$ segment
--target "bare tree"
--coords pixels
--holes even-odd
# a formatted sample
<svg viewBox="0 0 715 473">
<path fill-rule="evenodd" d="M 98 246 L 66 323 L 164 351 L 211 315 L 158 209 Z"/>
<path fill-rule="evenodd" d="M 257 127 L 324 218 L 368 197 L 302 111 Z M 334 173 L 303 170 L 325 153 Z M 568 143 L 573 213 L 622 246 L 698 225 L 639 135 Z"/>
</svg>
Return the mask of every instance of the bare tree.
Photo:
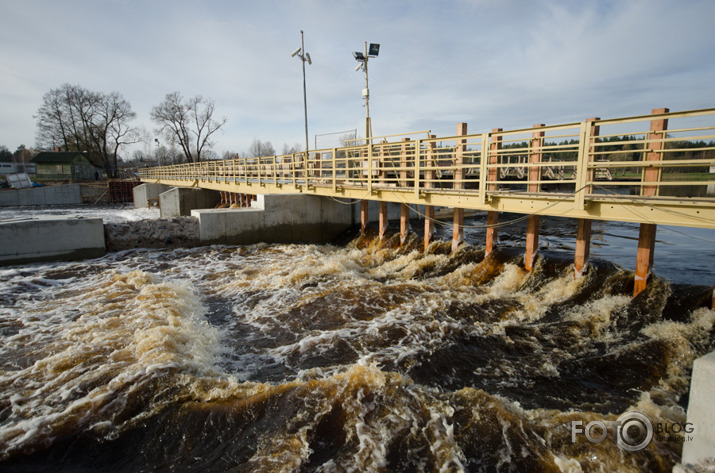
<svg viewBox="0 0 715 473">
<path fill-rule="evenodd" d="M 108 175 L 116 176 L 118 153 L 124 145 L 138 142 L 141 138 L 139 130 L 128 124 L 137 117 L 129 103 L 117 91 L 109 94 L 93 92 L 76 85 L 65 84 L 57 89 L 53 89 L 43 96 L 43 102 L 35 116 L 37 120 L 37 146 L 46 149 L 59 149 L 66 151 L 86 152 L 104 168 Z"/>
<path fill-rule="evenodd" d="M 225 117 L 219 120 L 213 118 L 215 107 L 213 100 L 204 98 L 198 95 L 185 101 L 179 91 L 166 94 L 164 101 L 151 109 L 151 118 L 159 127 L 157 131 L 161 134 L 170 142 L 180 146 L 188 162 L 200 162 L 204 149 L 213 145 L 208 139 L 228 121 Z"/>
<path fill-rule="evenodd" d="M 297 143 L 291 146 L 284 142 L 282 154 L 285 155 L 294 154 L 302 151 L 302 147 L 301 145 Z"/>
<path fill-rule="evenodd" d="M 258 139 L 254 139 L 248 151 L 248 157 L 257 157 L 272 156 L 276 155 L 275 149 L 270 141 L 263 142 Z"/>
</svg>

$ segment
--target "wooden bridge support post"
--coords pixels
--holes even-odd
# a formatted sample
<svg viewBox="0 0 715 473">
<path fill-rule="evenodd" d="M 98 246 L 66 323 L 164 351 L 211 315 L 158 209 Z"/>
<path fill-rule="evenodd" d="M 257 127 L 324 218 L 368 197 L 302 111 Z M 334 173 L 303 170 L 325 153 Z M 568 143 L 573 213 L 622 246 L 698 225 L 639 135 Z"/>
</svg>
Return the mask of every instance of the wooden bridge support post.
<svg viewBox="0 0 715 473">
<path fill-rule="evenodd" d="M 408 204 L 401 204 L 400 225 L 400 245 L 403 245 L 406 241 L 409 231 L 410 227 L 409 220 L 409 214 L 410 210 Z"/>
<path fill-rule="evenodd" d="M 647 281 L 649 277 L 654 259 L 654 249 L 657 225 L 653 224 L 641 224 L 640 226 L 636 266 L 634 288 L 634 297 L 636 296 L 646 288 Z"/>
<path fill-rule="evenodd" d="M 400 187 L 406 188 L 408 184 L 408 170 L 407 172 L 408 164 L 409 142 L 411 138 L 403 138 L 403 144 L 401 145 L 400 172 Z M 406 241 L 409 230 L 409 206 L 403 202 L 400 206 L 400 245 L 403 245 Z"/>
<path fill-rule="evenodd" d="M 577 237 L 575 250 L 574 271 L 574 277 L 578 278 L 582 277 L 587 267 L 590 254 L 590 249 L 591 227 L 592 221 L 589 219 L 578 219 L 577 226 Z"/>
<path fill-rule="evenodd" d="M 489 255 L 496 246 L 498 239 L 498 230 L 496 226 L 498 223 L 498 212 L 494 211 L 489 211 L 487 217 L 486 241 L 485 246 L 485 256 Z M 498 162 L 499 152 L 502 146 L 502 137 L 499 135 L 496 136 L 492 135 L 491 139 L 489 157 L 489 165 L 496 165 Z M 490 167 L 488 174 L 488 179 L 492 182 L 497 180 L 498 176 L 498 169 L 495 167 Z M 496 190 L 496 184 L 488 184 L 488 190 Z M 497 133 L 504 130 L 501 128 L 492 129 L 492 133 Z"/>
<path fill-rule="evenodd" d="M 464 153 L 466 150 L 466 139 L 462 138 L 456 140 L 455 157 L 455 169 L 453 177 L 454 179 L 453 187 L 455 190 L 464 189 L 465 169 L 463 168 L 464 162 Z M 458 247 L 464 240 L 463 232 L 464 222 L 464 208 L 454 208 L 453 227 L 452 251 L 456 251 Z M 456 136 L 462 136 L 467 135 L 467 123 L 458 123 Z"/>
<path fill-rule="evenodd" d="M 640 227 L 634 286 L 634 297 L 645 289 L 650 275 L 654 259 L 654 250 L 657 224 L 641 223 Z M 664 138 L 668 123 L 668 119 L 652 119 L 650 125 L 649 140 L 659 140 Z M 662 160 L 660 151 L 665 147 L 663 143 L 659 141 L 648 143 L 649 151 L 646 155 L 646 161 L 652 161 Z M 644 168 L 644 182 L 657 182 L 660 174 L 660 167 Z M 644 185 L 641 192 L 645 196 L 654 196 L 658 194 L 658 187 L 654 185 Z M 653 114 L 668 113 L 668 108 L 652 109 Z"/>
<path fill-rule="evenodd" d="M 529 183 L 527 187 L 528 191 L 536 193 L 540 192 L 540 183 L 541 169 L 538 165 L 541 161 L 542 151 L 545 133 L 542 131 L 535 131 L 532 136 L 531 145 L 531 149 L 529 157 L 529 164 L 533 165 L 529 167 L 528 178 Z M 524 260 L 526 270 L 531 272 L 539 247 L 539 239 L 540 215 L 529 215 L 527 223 L 526 250 Z M 541 128 L 545 126 L 544 124 L 536 124 L 533 128 Z"/>
<path fill-rule="evenodd" d="M 388 225 L 388 219 L 387 202 L 383 201 L 379 201 L 379 240 L 383 240 L 386 234 Z"/>
<path fill-rule="evenodd" d="M 434 232 L 434 214 L 435 216 L 434 206 L 430 205 L 425 205 L 425 216 L 424 239 L 424 251 L 426 252 L 431 242 L 431 239 Z M 429 142 L 426 161 L 428 167 L 435 167 L 434 158 L 434 154 L 435 142 Z M 429 189 L 433 187 L 433 182 L 436 173 L 434 169 L 429 169 L 425 171 L 425 176 L 424 187 Z M 430 138 L 436 138 L 436 135 L 431 135 Z"/>
<path fill-rule="evenodd" d="M 365 235 L 367 227 L 368 221 L 368 207 L 369 201 L 365 200 L 360 201 L 361 206 L 360 209 L 361 225 L 361 229 L 360 231 L 361 235 Z"/>
</svg>

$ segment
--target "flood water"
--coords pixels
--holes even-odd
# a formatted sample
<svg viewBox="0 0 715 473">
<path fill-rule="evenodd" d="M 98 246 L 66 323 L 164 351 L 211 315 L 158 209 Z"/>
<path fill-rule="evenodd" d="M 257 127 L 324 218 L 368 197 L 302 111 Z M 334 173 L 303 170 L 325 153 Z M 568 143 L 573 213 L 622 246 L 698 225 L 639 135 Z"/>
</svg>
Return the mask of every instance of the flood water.
<svg viewBox="0 0 715 473">
<path fill-rule="evenodd" d="M 0 269 L 0 471 L 33 471 L 392 472 L 513 471 L 556 472 L 669 471 L 680 458 L 684 433 L 658 437 L 638 453 L 622 450 L 611 437 L 593 444 L 582 435 L 572 442 L 571 421 L 613 420 L 630 409 L 646 414 L 653 423 L 684 423 L 692 360 L 715 349 L 715 312 L 711 310 L 713 253 L 702 248 L 713 233 L 659 230 L 655 274 L 646 291 L 633 300 L 632 293 L 637 225 L 594 223 L 593 259 L 585 277 L 574 280 L 572 263 L 575 222 L 557 219 L 542 221 L 542 250 L 533 273 L 523 271 L 523 235 L 518 224 L 501 230 L 500 250 L 484 258 L 482 217 L 467 218 L 466 244 L 453 254 L 448 241 L 437 241 L 423 254 L 419 237 L 412 234 L 406 246 L 398 249 L 399 235 L 380 243 L 372 235 L 343 245 L 261 245 L 164 250 L 129 250 L 82 262 L 23 265 Z M 448 226 L 437 234 L 447 240 Z"/>
</svg>

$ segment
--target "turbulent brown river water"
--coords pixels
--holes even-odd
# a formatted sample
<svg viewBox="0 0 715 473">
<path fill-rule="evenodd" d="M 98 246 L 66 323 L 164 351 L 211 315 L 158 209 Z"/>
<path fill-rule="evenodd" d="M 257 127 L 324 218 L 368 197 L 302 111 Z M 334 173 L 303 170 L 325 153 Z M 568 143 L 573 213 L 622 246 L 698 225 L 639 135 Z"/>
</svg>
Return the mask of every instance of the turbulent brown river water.
<svg viewBox="0 0 715 473">
<path fill-rule="evenodd" d="M 632 300 L 633 272 L 606 260 L 593 261 L 586 277 L 574 280 L 570 237 L 556 225 L 541 238 L 546 247 L 532 273 L 524 272 L 519 238 L 503 234 L 502 249 L 486 258 L 481 247 L 466 245 L 451 255 L 448 243 L 434 243 L 426 255 L 419 251 L 420 239 L 413 236 L 406 248 L 395 249 L 399 236 L 381 246 L 373 238 L 357 239 L 343 246 L 286 245 L 126 251 L 83 262 L 0 267 L 0 472 L 61 471 L 403 472 L 512 471 L 524 472 L 669 471 L 680 458 L 684 434 L 657 438 L 636 454 L 620 449 L 610 436 L 600 443 L 590 443 L 582 436 L 572 443 L 571 421 L 614 420 L 629 409 L 645 413 L 653 422 L 684 423 L 692 360 L 715 349 L 715 313 L 707 308 L 714 281 L 699 277 L 672 282 L 657 275 L 644 293 Z M 692 262 L 683 260 L 673 271 L 685 274 Z M 629 225 L 613 225 L 611 232 L 629 232 Z"/>
</svg>

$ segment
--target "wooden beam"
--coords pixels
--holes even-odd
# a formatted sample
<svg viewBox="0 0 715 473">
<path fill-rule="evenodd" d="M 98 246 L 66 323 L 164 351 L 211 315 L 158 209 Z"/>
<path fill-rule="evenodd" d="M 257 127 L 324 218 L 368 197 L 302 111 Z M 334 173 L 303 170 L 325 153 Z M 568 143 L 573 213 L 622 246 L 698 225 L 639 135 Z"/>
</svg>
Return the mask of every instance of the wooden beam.
<svg viewBox="0 0 715 473">
<path fill-rule="evenodd" d="M 454 208 L 453 225 L 453 236 L 451 250 L 456 251 L 458 247 L 464 240 L 463 235 L 464 212 L 464 208 Z"/>
<path fill-rule="evenodd" d="M 498 170 L 494 165 L 498 164 L 498 154 L 502 147 L 502 135 L 490 135 L 489 158 L 488 180 L 491 182 L 498 180 Z M 498 223 L 498 212 L 494 211 L 489 211 L 487 217 L 486 241 L 485 246 L 485 256 L 491 253 L 496 246 L 498 241 L 498 230 L 496 226 Z M 496 190 L 496 184 L 487 183 L 488 190 Z M 491 133 L 498 133 L 504 130 L 501 128 L 494 128 Z"/>
<path fill-rule="evenodd" d="M 452 187 L 456 190 L 464 189 L 465 171 L 463 167 L 464 163 L 464 153 L 466 150 L 466 138 L 459 138 L 456 140 L 455 159 L 454 183 Z M 457 247 L 463 242 L 464 208 L 454 208 L 453 223 L 453 228 L 452 251 L 456 251 Z M 457 136 L 462 136 L 467 135 L 467 123 L 458 123 L 457 128 Z"/>
<path fill-rule="evenodd" d="M 540 192 L 540 183 L 541 169 L 538 165 L 541 161 L 543 144 L 545 135 L 544 131 L 538 131 L 533 132 L 530 146 L 529 163 L 528 179 L 530 182 L 527 187 L 529 192 Z M 540 216 L 536 215 L 529 215 L 527 223 L 526 248 L 524 260 L 526 271 L 532 271 L 535 259 L 538 253 L 539 243 Z M 533 128 L 543 128 L 546 124 L 536 124 Z"/>
<path fill-rule="evenodd" d="M 647 138 L 650 140 L 656 140 L 647 144 L 648 150 L 645 157 L 646 161 L 657 161 L 662 160 L 662 154 L 661 152 L 664 148 L 664 143 L 658 140 L 665 139 L 668 124 L 668 120 L 660 118 L 651 120 L 650 125 L 650 133 Z M 659 181 L 661 167 L 645 167 L 643 173 L 643 178 L 644 182 L 655 182 Z M 658 186 L 654 185 L 644 185 L 642 188 L 642 195 L 649 196 L 654 196 L 659 195 Z M 666 113 L 670 110 L 667 108 L 652 109 L 652 114 L 659 114 Z"/>
<path fill-rule="evenodd" d="M 591 223 L 593 222 L 589 219 L 578 219 L 577 228 L 577 238 L 576 242 L 574 266 L 575 272 L 575 278 L 582 277 L 587 268 L 590 255 Z"/>
<path fill-rule="evenodd" d="M 600 133 L 600 126 L 594 124 L 594 122 L 600 120 L 600 117 L 594 117 L 586 120 L 587 124 L 590 129 L 590 137 L 591 141 L 588 145 L 588 151 L 587 162 L 592 162 L 596 152 L 598 151 L 595 145 L 597 139 Z M 595 179 L 595 169 L 591 168 L 586 170 L 587 174 L 587 182 L 589 183 L 586 187 L 585 194 L 592 194 L 594 189 L 592 184 Z"/>
<path fill-rule="evenodd" d="M 647 281 L 650 275 L 654 257 L 654 249 L 657 225 L 653 224 L 641 224 L 640 226 L 636 266 L 634 288 L 634 297 L 636 296 L 646 288 Z"/>
<path fill-rule="evenodd" d="M 383 240 L 386 234 L 388 225 L 388 221 L 387 202 L 383 201 L 379 201 L 379 239 Z"/>
<path fill-rule="evenodd" d="M 365 235 L 368 223 L 368 207 L 369 201 L 365 200 L 361 200 L 361 207 L 360 211 L 361 221 L 361 235 Z"/>
<path fill-rule="evenodd" d="M 534 262 L 538 252 L 539 238 L 540 217 L 537 215 L 530 215 L 527 221 L 526 250 L 524 258 L 525 269 L 530 272 L 533 268 Z"/>
<path fill-rule="evenodd" d="M 533 131 L 530 147 L 529 162 L 530 165 L 528 175 L 528 180 L 531 181 L 528 185 L 528 192 L 540 192 L 541 188 L 540 181 L 541 169 L 538 165 L 541 161 L 543 154 L 543 147 L 545 132 L 543 131 Z M 535 124 L 533 128 L 543 128 L 546 124 Z"/>
<path fill-rule="evenodd" d="M 425 216 L 424 239 L 424 251 L 427 251 L 430 244 L 434 231 L 434 214 L 435 216 L 434 206 L 430 205 L 425 205 Z M 427 148 L 426 167 L 435 167 L 434 156 L 435 142 L 431 141 Z M 434 169 L 429 169 L 425 171 L 425 176 L 424 187 L 427 189 L 432 188 L 436 173 Z M 431 135 L 430 138 L 436 138 L 436 135 Z"/>
<path fill-rule="evenodd" d="M 434 221 L 435 211 L 434 206 L 427 205 L 425 208 L 425 218 L 424 241 L 424 251 L 428 251 L 427 250 L 431 242 L 434 231 Z"/>
<path fill-rule="evenodd" d="M 401 211 L 400 220 L 400 244 L 403 245 L 406 241 L 410 226 L 409 225 L 409 214 L 410 210 L 408 204 L 401 204 L 400 207 Z"/>
<path fill-rule="evenodd" d="M 490 211 L 487 215 L 487 226 L 486 235 L 485 252 L 485 256 L 489 255 L 496 247 L 498 242 L 498 229 L 496 226 L 498 223 L 498 212 Z"/>
<path fill-rule="evenodd" d="M 650 276 L 654 259 L 654 249 L 657 225 L 650 223 L 641 223 L 640 225 L 635 277 L 634 286 L 634 298 L 646 288 L 647 281 Z M 657 141 L 665 138 L 668 123 L 668 119 L 657 118 L 650 121 L 650 132 L 647 139 L 656 141 L 648 143 L 648 151 L 645 156 L 646 161 L 657 161 L 663 159 L 660 151 L 664 148 L 663 141 Z M 659 181 L 660 173 L 660 167 L 644 168 L 643 175 L 643 181 L 653 183 Z M 642 195 L 649 196 L 655 196 L 659 193 L 657 184 L 642 185 Z M 652 114 L 668 113 L 667 108 L 652 109 Z"/>
</svg>

